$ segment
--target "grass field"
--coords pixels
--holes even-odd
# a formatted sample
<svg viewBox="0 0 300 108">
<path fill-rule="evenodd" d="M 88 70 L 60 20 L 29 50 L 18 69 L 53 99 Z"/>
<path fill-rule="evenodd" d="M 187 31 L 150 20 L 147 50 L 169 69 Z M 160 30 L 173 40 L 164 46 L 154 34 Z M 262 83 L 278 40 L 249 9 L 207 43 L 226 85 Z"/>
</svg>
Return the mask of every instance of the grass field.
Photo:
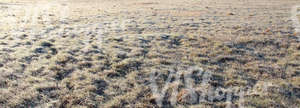
<svg viewBox="0 0 300 108">
<path fill-rule="evenodd" d="M 142 108 L 163 107 L 168 108 L 172 107 L 211 108 L 237 108 L 241 107 L 252 108 L 300 108 L 300 34 L 295 31 L 295 23 L 293 19 L 292 7 L 300 4 L 300 0 L 85 0 L 0 0 L 0 108 L 26 108 L 30 107 L 69 108 L 80 107 L 97 108 L 108 108 L 135 107 Z"/>
</svg>

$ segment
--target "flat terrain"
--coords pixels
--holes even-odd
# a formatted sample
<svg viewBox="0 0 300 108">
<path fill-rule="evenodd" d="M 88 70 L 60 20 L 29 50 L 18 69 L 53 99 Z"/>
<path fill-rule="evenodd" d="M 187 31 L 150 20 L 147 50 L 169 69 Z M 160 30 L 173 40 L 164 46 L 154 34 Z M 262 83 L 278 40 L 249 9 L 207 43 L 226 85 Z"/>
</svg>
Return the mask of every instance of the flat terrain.
<svg viewBox="0 0 300 108">
<path fill-rule="evenodd" d="M 64 108 L 83 107 L 98 108 L 141 107 L 182 107 L 209 108 L 228 107 L 271 108 L 295 108 L 300 107 L 300 36 L 295 30 L 291 10 L 293 6 L 300 5 L 300 0 L 0 0 L 0 108 L 45 107 L 60 107 Z M 161 106 L 153 89 L 151 77 L 155 71 L 158 75 L 155 80 L 160 91 L 168 81 L 171 85 L 167 88 Z M 193 86 L 194 94 L 200 102 L 189 100 L 187 85 Z M 201 70 L 210 74 L 209 80 L 204 84 L 204 74 L 193 74 Z M 185 83 L 187 79 L 182 76 L 187 74 L 191 74 L 191 82 Z M 171 75 L 177 75 L 180 80 L 173 81 L 176 77 L 167 78 Z M 212 96 L 216 97 L 221 93 L 226 94 L 219 98 L 208 98 Z M 171 99 L 175 92 L 176 104 Z M 233 93 L 232 88 L 238 89 L 238 93 Z M 188 72 L 191 68 L 200 70 L 190 70 L 193 72 Z M 218 91 L 213 93 L 208 91 Z"/>
</svg>

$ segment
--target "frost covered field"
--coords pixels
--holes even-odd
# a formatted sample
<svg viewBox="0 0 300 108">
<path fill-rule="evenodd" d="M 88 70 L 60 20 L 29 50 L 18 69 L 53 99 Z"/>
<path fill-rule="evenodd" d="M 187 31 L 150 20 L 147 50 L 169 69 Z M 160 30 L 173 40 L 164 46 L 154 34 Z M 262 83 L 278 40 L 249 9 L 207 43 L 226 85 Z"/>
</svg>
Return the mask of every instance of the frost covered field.
<svg viewBox="0 0 300 108">
<path fill-rule="evenodd" d="M 159 107 L 170 108 L 174 107 L 209 108 L 239 108 L 243 107 L 250 108 L 296 108 L 300 106 L 300 0 L 295 0 L 0 0 L 0 108 L 26 108 L 30 107 L 63 108 L 85 107 L 90 108 L 114 108 L 129 107 L 148 108 Z"/>
</svg>

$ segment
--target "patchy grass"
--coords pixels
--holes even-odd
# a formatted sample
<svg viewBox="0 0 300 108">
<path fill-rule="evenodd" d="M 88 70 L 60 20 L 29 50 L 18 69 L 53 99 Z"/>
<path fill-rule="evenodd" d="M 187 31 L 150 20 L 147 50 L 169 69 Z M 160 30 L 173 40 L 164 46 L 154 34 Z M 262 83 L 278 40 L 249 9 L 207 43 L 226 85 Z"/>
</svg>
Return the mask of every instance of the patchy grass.
<svg viewBox="0 0 300 108">
<path fill-rule="evenodd" d="M 151 76 L 155 70 L 157 77 L 156 81 L 158 90 L 162 89 L 168 80 L 169 75 L 175 74 L 170 79 L 170 87 L 166 89 L 166 93 L 162 99 L 163 107 L 173 107 L 170 99 L 176 91 L 177 107 L 190 107 L 194 108 L 205 107 L 209 108 L 222 107 L 238 107 L 243 106 L 251 108 L 260 107 L 258 108 L 279 107 L 287 108 L 300 106 L 300 45 L 298 39 L 286 14 L 291 11 L 286 8 L 300 2 L 293 0 L 276 1 L 264 0 L 254 2 L 235 0 L 212 0 L 205 2 L 201 2 L 194 0 L 154 1 L 145 0 L 141 1 L 132 0 L 128 1 L 104 1 L 100 4 L 92 0 L 85 2 L 78 1 L 66 2 L 56 2 L 60 5 L 68 6 L 73 10 L 68 18 L 62 21 L 57 13 L 39 13 L 37 25 L 31 25 L 27 22 L 22 30 L 16 25 L 21 25 L 23 13 L 18 11 L 32 8 L 31 0 L 24 2 L 16 3 L 20 0 L 11 0 L 0 3 L 0 18 L 16 18 L 17 22 L 1 22 L 0 34 L 0 107 L 20 108 L 25 107 L 59 107 L 64 108 L 79 107 L 98 108 L 138 107 L 145 108 L 160 107 L 155 100 L 161 95 L 153 94 L 151 86 Z M 243 102 L 242 97 L 237 92 L 230 97 L 225 97 L 218 99 L 212 99 L 208 97 L 236 92 L 247 87 Z M 203 100 L 192 102 L 188 91 L 187 86 L 194 87 L 195 96 L 204 96 Z M 42 16 L 48 16 L 55 19 L 49 22 L 44 21 Z M 191 75 L 191 80 L 188 84 L 184 81 L 190 79 L 184 78 L 186 74 Z M 208 72 L 211 76 L 205 84 L 205 76 Z M 200 70 L 188 70 L 192 67 L 200 67 Z M 56 6 L 52 6 L 54 11 L 61 10 Z M 48 4 L 48 0 L 39 4 Z M 179 75 L 179 81 L 175 81 L 177 75 Z M 7 2 L 15 2 L 8 6 Z M 219 90 L 217 93 L 209 92 Z M 250 4 L 245 6 L 240 4 Z"/>
</svg>

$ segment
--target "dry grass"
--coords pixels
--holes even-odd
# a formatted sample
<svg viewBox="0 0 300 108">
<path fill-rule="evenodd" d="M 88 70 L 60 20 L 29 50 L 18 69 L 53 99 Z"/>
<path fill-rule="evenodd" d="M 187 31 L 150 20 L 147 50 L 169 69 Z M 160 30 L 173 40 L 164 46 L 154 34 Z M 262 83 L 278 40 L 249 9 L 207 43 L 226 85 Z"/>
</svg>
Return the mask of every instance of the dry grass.
<svg viewBox="0 0 300 108">
<path fill-rule="evenodd" d="M 37 25 L 31 25 L 28 21 L 21 30 L 18 26 L 22 21 L 24 14 L 17 9 L 24 10 L 31 7 L 34 0 L 28 0 L 21 2 L 17 0 L 6 0 L 0 2 L 0 18 L 16 18 L 17 22 L 10 22 L 0 23 L 0 107 L 10 107 L 14 108 L 29 107 L 61 107 L 65 108 L 78 107 L 86 107 L 93 108 L 110 107 L 114 108 L 123 107 L 159 107 L 156 102 L 157 95 L 152 93 L 150 86 L 150 76 L 152 70 L 157 70 L 161 74 L 156 81 L 160 89 L 164 85 L 171 70 L 182 76 L 190 67 L 198 66 L 211 73 L 211 81 L 204 85 L 201 84 L 203 75 L 192 74 L 193 85 L 197 94 L 208 93 L 204 96 L 210 95 L 208 91 L 218 88 L 224 89 L 250 87 L 245 95 L 245 100 L 241 103 L 246 107 L 258 107 L 262 108 L 275 107 L 283 107 L 287 108 L 300 106 L 300 44 L 294 32 L 289 16 L 289 7 L 299 2 L 295 0 L 258 0 L 250 1 L 228 0 L 224 1 L 214 0 L 207 1 L 203 0 L 181 0 L 169 1 L 147 0 L 139 1 L 135 0 L 125 1 L 120 0 L 114 1 L 104 0 L 98 4 L 94 1 L 84 2 L 80 0 L 75 0 L 71 2 L 55 2 L 62 6 L 66 5 L 73 9 L 68 19 L 60 21 L 58 13 L 59 7 L 52 7 L 50 17 L 55 20 L 48 22 L 39 17 Z M 169 100 L 174 89 L 178 86 L 178 93 L 176 97 L 178 101 L 177 107 L 204 107 L 211 108 L 228 106 L 227 97 L 220 100 L 205 98 L 205 102 L 193 102 L 187 101 L 192 97 L 183 97 L 188 93 L 183 81 L 180 82 L 171 82 L 171 87 L 167 89 L 166 98 L 163 99 L 164 107 L 173 107 Z M 239 107 L 240 96 L 235 95 L 230 102 L 232 107 Z M 49 3 L 49 1 L 35 2 L 35 4 Z M 97 36 L 102 36 L 100 41 Z"/>
</svg>

